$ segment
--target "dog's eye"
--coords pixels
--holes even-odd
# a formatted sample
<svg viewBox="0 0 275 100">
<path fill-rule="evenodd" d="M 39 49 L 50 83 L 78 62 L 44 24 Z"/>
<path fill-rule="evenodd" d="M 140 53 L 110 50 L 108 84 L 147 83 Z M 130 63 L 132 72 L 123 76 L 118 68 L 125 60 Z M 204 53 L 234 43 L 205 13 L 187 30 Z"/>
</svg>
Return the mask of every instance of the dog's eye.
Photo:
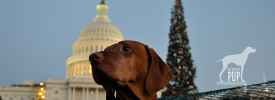
<svg viewBox="0 0 275 100">
<path fill-rule="evenodd" d="M 131 51 L 130 47 L 128 46 L 123 46 L 123 50 L 124 52 L 128 52 Z"/>
</svg>

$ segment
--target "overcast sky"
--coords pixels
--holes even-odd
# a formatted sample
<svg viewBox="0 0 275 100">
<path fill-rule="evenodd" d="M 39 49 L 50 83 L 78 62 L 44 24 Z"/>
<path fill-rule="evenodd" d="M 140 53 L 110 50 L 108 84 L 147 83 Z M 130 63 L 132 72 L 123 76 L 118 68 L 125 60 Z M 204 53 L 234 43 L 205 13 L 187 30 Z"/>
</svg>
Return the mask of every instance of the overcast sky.
<svg viewBox="0 0 275 100">
<path fill-rule="evenodd" d="M 66 72 L 65 60 L 72 55 L 71 47 L 78 38 L 81 31 L 86 25 L 93 21 L 97 14 L 96 5 L 100 4 L 100 0 L 19 0 L 0 0 L 0 86 L 7 86 L 11 83 L 21 83 L 25 80 L 33 80 L 41 83 L 41 79 L 52 78 L 65 78 Z M 226 0 L 183 0 L 185 21 L 187 25 L 188 36 L 190 40 L 191 51 L 195 66 L 197 66 L 197 72 L 195 82 L 200 92 L 208 91 L 232 87 L 234 86 L 217 85 L 216 82 L 219 81 L 219 74 L 222 69 L 222 63 L 217 61 L 228 55 L 238 54 L 242 52 L 248 45 L 257 50 L 255 53 L 249 55 L 245 67 L 243 79 L 249 84 L 258 83 L 263 82 L 263 67 L 265 67 L 266 76 L 266 80 L 275 80 L 275 52 L 275 0 Z M 112 23 L 116 25 L 122 33 L 125 40 L 136 40 L 148 45 L 156 51 L 164 61 L 166 60 L 168 43 L 169 40 L 168 35 L 170 25 L 171 9 L 174 4 L 174 0 L 105 0 L 105 3 L 109 6 L 108 15 Z M 236 65 L 229 64 L 229 68 L 241 68 Z M 227 70 L 223 75 L 223 80 L 227 80 Z"/>
</svg>

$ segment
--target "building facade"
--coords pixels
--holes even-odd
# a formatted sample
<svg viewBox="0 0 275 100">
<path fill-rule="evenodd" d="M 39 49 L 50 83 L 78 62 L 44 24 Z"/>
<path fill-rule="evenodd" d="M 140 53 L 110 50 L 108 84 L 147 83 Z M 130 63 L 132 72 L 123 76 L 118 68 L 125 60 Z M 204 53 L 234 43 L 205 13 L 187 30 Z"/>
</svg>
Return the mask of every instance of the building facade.
<svg viewBox="0 0 275 100">
<path fill-rule="evenodd" d="M 45 96 L 45 85 L 43 85 L 43 83 L 38 84 L 33 81 L 24 81 L 23 84 L 10 84 L 10 86 L 0 86 L 0 96 L 1 100 L 44 100 Z"/>
<path fill-rule="evenodd" d="M 123 40 L 123 37 L 119 29 L 113 24 L 111 22 L 107 15 L 108 6 L 104 2 L 104 0 L 102 0 L 100 4 L 97 6 L 98 14 L 95 19 L 82 30 L 80 34 L 79 38 L 72 47 L 73 55 L 67 59 L 66 63 L 67 67 L 66 78 L 62 79 L 52 78 L 47 78 L 44 84 L 41 85 L 34 82 L 31 84 L 23 83 L 23 84 L 7 86 L 0 86 L 0 95 L 1 99 L 8 100 L 106 100 L 106 95 L 105 91 L 102 86 L 95 83 L 92 74 L 91 66 L 89 60 L 89 55 L 94 52 L 98 52 L 103 50 L 107 47 L 118 42 Z"/>
<path fill-rule="evenodd" d="M 50 78 L 46 79 L 46 93 L 45 100 L 105 100 L 105 95 L 106 95 L 105 91 L 102 86 L 95 83 L 92 74 L 91 65 L 89 61 L 89 55 L 94 52 L 102 51 L 107 47 L 118 42 L 123 40 L 122 34 L 118 28 L 114 25 L 111 22 L 107 15 L 108 6 L 102 0 L 101 3 L 97 6 L 98 14 L 94 20 L 94 21 L 87 25 L 81 32 L 79 38 L 72 47 L 73 52 L 72 56 L 68 58 L 66 62 L 67 70 L 66 79 L 58 79 Z"/>
</svg>

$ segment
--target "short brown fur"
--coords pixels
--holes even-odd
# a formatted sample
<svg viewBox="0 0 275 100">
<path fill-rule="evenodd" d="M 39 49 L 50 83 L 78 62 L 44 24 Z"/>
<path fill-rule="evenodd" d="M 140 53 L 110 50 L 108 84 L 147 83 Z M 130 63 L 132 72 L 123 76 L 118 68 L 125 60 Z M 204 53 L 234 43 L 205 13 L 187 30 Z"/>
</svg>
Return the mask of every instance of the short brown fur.
<svg viewBox="0 0 275 100">
<path fill-rule="evenodd" d="M 162 60 L 157 54 L 154 50 L 143 44 L 139 42 L 126 40 L 127 41 L 122 41 L 118 43 L 108 47 L 103 51 L 94 53 L 90 55 L 89 59 L 90 59 L 92 65 L 93 75 L 95 82 L 103 86 L 107 93 L 106 98 L 108 100 L 156 100 L 157 98 L 156 92 L 160 90 L 166 86 L 171 79 L 173 75 L 171 70 Z M 117 95 L 115 98 L 114 91 L 116 91 Z"/>
</svg>

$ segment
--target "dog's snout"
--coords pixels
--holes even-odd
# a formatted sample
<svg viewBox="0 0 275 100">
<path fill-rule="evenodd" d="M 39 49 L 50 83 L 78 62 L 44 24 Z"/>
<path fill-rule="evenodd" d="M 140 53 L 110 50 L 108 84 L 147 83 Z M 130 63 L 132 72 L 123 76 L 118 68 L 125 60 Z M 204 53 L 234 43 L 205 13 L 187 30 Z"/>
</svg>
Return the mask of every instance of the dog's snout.
<svg viewBox="0 0 275 100">
<path fill-rule="evenodd" d="M 95 52 L 94 57 L 96 60 L 100 60 L 103 59 L 103 54 L 101 53 L 96 53 Z"/>
<path fill-rule="evenodd" d="M 93 61 L 97 62 L 103 59 L 103 54 L 99 52 L 95 52 L 97 53 L 94 53 L 89 56 L 89 60 L 92 62 L 95 62 Z"/>
</svg>

